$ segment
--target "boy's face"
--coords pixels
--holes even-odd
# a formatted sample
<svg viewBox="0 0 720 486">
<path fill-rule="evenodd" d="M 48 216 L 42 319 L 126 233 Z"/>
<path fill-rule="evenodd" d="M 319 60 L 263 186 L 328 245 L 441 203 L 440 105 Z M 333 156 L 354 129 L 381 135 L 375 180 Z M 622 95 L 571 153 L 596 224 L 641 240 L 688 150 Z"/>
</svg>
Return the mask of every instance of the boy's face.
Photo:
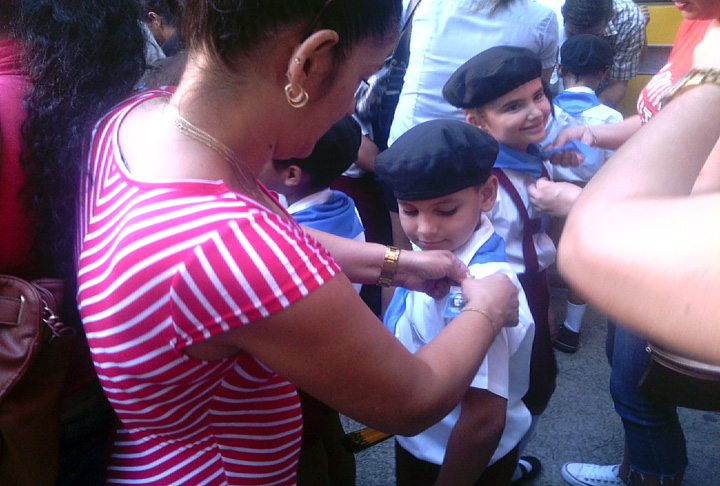
<svg viewBox="0 0 720 486">
<path fill-rule="evenodd" d="M 526 151 L 529 144 L 541 142 L 545 137 L 545 126 L 551 110 L 549 101 L 545 95 L 540 77 L 528 82 L 485 105 L 479 110 L 469 110 L 466 115 L 467 121 L 472 124 L 488 131 L 498 142 L 520 151 Z"/>
<path fill-rule="evenodd" d="M 423 250 L 457 250 L 467 242 L 479 225 L 482 212 L 491 210 L 496 200 L 498 180 L 492 175 L 482 186 L 470 187 L 449 195 L 427 200 L 413 201 L 398 200 L 400 221 L 403 229 L 411 241 Z"/>
</svg>

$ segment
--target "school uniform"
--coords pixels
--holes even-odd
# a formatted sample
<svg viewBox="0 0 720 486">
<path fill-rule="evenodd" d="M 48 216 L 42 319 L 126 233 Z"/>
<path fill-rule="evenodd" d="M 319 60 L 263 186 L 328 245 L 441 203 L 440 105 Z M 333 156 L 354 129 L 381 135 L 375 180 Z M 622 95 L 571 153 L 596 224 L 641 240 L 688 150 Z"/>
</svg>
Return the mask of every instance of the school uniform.
<svg viewBox="0 0 720 486">
<path fill-rule="evenodd" d="M 533 319 L 521 286 L 511 267 L 505 259 L 504 242 L 494 229 L 489 219 L 483 215 L 480 227 L 466 244 L 453 253 L 468 266 L 471 274 L 478 278 L 497 273 L 507 274 L 518 288 L 520 305 L 518 326 L 503 329 L 490 347 L 484 361 L 469 386 L 486 390 L 507 399 L 506 425 L 498 445 L 488 465 L 492 465 L 513 451 L 530 427 L 532 416 L 522 400 L 528 388 L 530 358 L 534 333 Z M 424 293 L 398 289 L 386 312 L 384 322 L 409 351 L 414 353 L 434 338 L 452 319 L 446 310 L 446 306 L 451 307 L 452 296 L 436 300 Z M 443 462 L 449 436 L 459 417 L 460 405 L 435 425 L 412 437 L 397 436 L 398 445 L 418 459 L 439 465 Z"/>
<path fill-rule="evenodd" d="M 530 388 L 524 402 L 535 416 L 542 413 L 554 391 L 556 384 L 557 366 L 552 346 L 548 318 L 550 299 L 546 270 L 555 260 L 556 250 L 552 240 L 544 231 L 548 218 L 530 204 L 526 187 L 542 176 L 551 178 L 553 167 L 543 161 L 538 151 L 534 153 L 520 152 L 500 143 L 500 150 L 493 172 L 499 179 L 498 193 L 495 205 L 487 214 L 498 234 L 505 238 L 507 259 L 512 269 L 516 272 L 524 290 L 535 322 L 535 340 L 531 365 Z"/>
</svg>

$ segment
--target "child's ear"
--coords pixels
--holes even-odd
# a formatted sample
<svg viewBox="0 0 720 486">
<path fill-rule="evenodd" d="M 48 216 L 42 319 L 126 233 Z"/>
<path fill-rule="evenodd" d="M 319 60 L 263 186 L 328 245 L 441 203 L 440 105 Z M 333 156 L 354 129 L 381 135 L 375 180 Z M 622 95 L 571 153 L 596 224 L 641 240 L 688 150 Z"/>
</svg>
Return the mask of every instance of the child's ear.
<svg viewBox="0 0 720 486">
<path fill-rule="evenodd" d="M 494 206 L 496 201 L 498 189 L 498 180 L 495 175 L 491 175 L 485 183 L 480 187 L 481 203 L 481 210 L 484 212 L 490 211 Z"/>
<path fill-rule="evenodd" d="M 478 111 L 474 110 L 466 110 L 465 113 L 466 121 L 471 124 L 482 129 L 486 129 L 485 122 L 484 124 L 484 119 Z"/>
<path fill-rule="evenodd" d="M 556 65 L 557 74 L 558 78 L 562 78 L 564 75 L 564 73 L 561 65 L 559 64 Z"/>
<path fill-rule="evenodd" d="M 295 165 L 290 165 L 285 168 L 284 172 L 284 176 L 282 181 L 285 186 L 290 187 L 299 185 L 302 179 L 303 171 L 299 166 Z"/>
</svg>

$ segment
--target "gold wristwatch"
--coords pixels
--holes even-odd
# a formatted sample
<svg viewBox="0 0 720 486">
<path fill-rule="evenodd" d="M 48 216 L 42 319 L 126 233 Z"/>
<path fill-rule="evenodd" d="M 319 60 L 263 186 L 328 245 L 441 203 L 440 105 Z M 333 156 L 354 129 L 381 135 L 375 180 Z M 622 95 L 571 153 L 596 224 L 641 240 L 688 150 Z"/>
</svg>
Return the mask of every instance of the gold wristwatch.
<svg viewBox="0 0 720 486">
<path fill-rule="evenodd" d="M 691 68 L 688 72 L 675 82 L 662 98 L 661 102 L 661 106 L 665 106 L 668 102 L 686 90 L 702 84 L 712 83 L 720 85 L 720 69 L 712 68 Z"/>
</svg>

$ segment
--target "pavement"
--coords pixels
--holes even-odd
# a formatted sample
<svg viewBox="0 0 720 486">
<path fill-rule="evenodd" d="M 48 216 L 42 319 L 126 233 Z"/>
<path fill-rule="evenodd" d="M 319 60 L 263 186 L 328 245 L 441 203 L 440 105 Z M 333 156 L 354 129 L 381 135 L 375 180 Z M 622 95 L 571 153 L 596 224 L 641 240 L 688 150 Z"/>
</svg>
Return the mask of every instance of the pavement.
<svg viewBox="0 0 720 486">
<path fill-rule="evenodd" d="M 606 318 L 590 306 L 584 317 L 581 338 L 582 346 L 576 354 L 566 354 L 556 351 L 559 368 L 557 389 L 530 439 L 525 454 L 535 456 L 541 460 L 543 466 L 540 475 L 532 481 L 525 483 L 529 486 L 562 486 L 568 484 L 561 478 L 560 469 L 565 462 L 587 462 L 599 464 L 618 464 L 621 460 L 624 447 L 624 437 L 621 422 L 614 410 L 608 387 L 610 369 L 605 356 Z M 689 463 L 683 484 L 687 486 L 720 486 L 720 413 L 683 409 L 678 409 L 687 441 Z M 356 454 L 357 471 L 356 486 L 394 486 L 394 440 L 390 439 Z M 560 286 L 552 287 L 553 300 L 556 304 L 558 319 L 564 319 L 564 307 L 565 290 Z M 347 431 L 359 429 L 363 426 L 344 417 L 344 424 Z"/>
</svg>

